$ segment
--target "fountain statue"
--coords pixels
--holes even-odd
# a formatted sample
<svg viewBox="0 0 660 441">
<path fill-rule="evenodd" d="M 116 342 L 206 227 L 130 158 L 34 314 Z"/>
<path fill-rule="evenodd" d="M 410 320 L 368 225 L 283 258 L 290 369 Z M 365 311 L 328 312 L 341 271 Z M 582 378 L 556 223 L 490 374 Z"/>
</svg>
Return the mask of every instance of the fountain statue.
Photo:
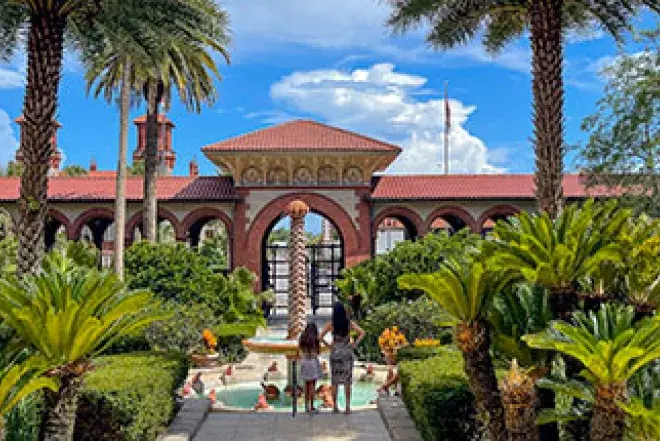
<svg viewBox="0 0 660 441">
<path fill-rule="evenodd" d="M 294 200 L 286 206 L 285 214 L 291 218 L 291 234 L 289 246 L 289 287 L 287 321 L 287 333 L 285 337 L 275 338 L 271 337 L 263 338 L 257 337 L 244 340 L 243 345 L 252 352 L 286 356 L 288 361 L 286 384 L 293 393 L 292 407 L 294 416 L 296 414 L 297 376 L 296 362 L 298 358 L 298 338 L 306 326 L 307 268 L 305 225 L 305 216 L 309 213 L 310 209 L 306 203 L 300 200 Z"/>
</svg>

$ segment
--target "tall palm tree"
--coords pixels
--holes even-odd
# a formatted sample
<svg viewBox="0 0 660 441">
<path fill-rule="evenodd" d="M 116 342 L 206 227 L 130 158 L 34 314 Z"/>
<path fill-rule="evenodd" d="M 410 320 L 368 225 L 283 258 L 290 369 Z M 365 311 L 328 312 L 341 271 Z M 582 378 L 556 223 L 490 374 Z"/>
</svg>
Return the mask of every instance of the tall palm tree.
<svg viewBox="0 0 660 441">
<path fill-rule="evenodd" d="M 91 357 L 100 353 L 120 338 L 142 329 L 155 320 L 166 318 L 161 312 L 158 303 L 153 301 L 151 294 L 145 291 L 128 291 L 114 274 L 77 266 L 71 259 L 56 252 L 43 261 L 43 270 L 39 275 L 29 276 L 19 281 L 0 281 L 0 319 L 15 332 L 16 337 L 25 345 L 41 356 L 50 367 L 47 375 L 58 380 L 60 385 L 56 391 L 47 392 L 42 431 L 45 441 L 72 441 L 78 397 L 85 375 L 92 367 Z"/>
<path fill-rule="evenodd" d="M 159 45 L 159 53 L 154 57 L 156 64 L 147 71 L 142 84 L 143 96 L 147 103 L 146 140 L 144 159 L 145 170 L 144 187 L 144 233 L 147 240 L 155 242 L 157 238 L 157 199 L 156 190 L 158 159 L 158 131 L 159 107 L 162 102 L 170 103 L 172 89 L 177 89 L 179 98 L 188 109 L 199 113 L 203 104 L 212 104 L 216 98 L 214 78 L 221 79 L 217 64 L 211 54 L 217 51 L 229 64 L 230 58 L 226 47 L 230 41 L 227 13 L 211 0 L 194 0 L 189 3 L 203 12 L 192 35 L 173 34 L 163 38 Z"/>
<path fill-rule="evenodd" d="M 145 1 L 129 0 L 107 0 L 104 9 L 95 19 L 97 25 L 91 29 L 82 28 L 80 38 L 84 62 L 88 68 L 86 76 L 88 92 L 92 91 L 95 97 L 102 96 L 109 102 L 118 99 L 120 126 L 116 186 L 115 215 L 115 271 L 123 279 L 123 260 L 126 213 L 125 180 L 127 173 L 126 157 L 128 148 L 129 115 L 132 98 L 138 97 L 149 72 L 163 60 L 156 59 L 163 54 L 161 43 L 168 42 L 173 35 L 186 42 L 199 38 L 198 29 L 200 22 L 217 19 L 213 15 L 209 15 L 206 8 L 195 2 L 182 2 L 178 0 L 149 0 Z"/>
<path fill-rule="evenodd" d="M 475 260 L 460 261 L 446 260 L 439 272 L 432 274 L 405 274 L 398 278 L 399 286 L 403 289 L 423 291 L 440 304 L 447 314 L 446 325 L 454 326 L 456 343 L 462 352 L 465 363 L 465 371 L 480 414 L 485 421 L 490 437 L 493 441 L 503 441 L 508 439 L 503 408 L 493 363 L 490 354 L 491 343 L 490 326 L 487 320 L 487 313 L 493 297 L 507 285 L 510 280 L 506 272 L 494 273 L 486 270 L 485 265 Z"/>
<path fill-rule="evenodd" d="M 531 347 L 557 351 L 576 359 L 584 366 L 581 374 L 595 389 L 590 435 L 591 441 L 619 441 L 623 439 L 625 423 L 625 413 L 620 405 L 628 402 L 627 381 L 642 368 L 660 357 L 660 315 L 634 324 L 634 313 L 632 307 L 618 307 L 610 305 L 603 305 L 598 312 L 576 313 L 573 323 L 568 323 L 561 321 L 554 322 L 548 330 L 542 333 L 529 335 L 522 337 Z"/>
<path fill-rule="evenodd" d="M 582 30 L 595 22 L 619 40 L 623 31 L 628 28 L 630 20 L 640 6 L 645 5 L 656 11 L 660 10 L 657 0 L 578 0 L 574 1 L 554 0 L 490 0 L 476 1 L 454 0 L 388 0 L 394 8 L 388 24 L 397 31 L 404 31 L 423 24 L 429 27 L 427 41 L 435 48 L 448 48 L 463 44 L 479 35 L 483 35 L 483 45 L 491 52 L 498 52 L 508 43 L 528 30 L 532 51 L 534 145 L 536 156 L 536 194 L 540 211 L 548 212 L 553 219 L 560 210 L 563 196 L 562 181 L 564 148 L 563 107 L 563 38 L 568 29 Z"/>
<path fill-rule="evenodd" d="M 20 401 L 33 393 L 43 389 L 47 389 L 51 391 L 56 391 L 59 385 L 56 379 L 42 376 L 50 367 L 42 356 L 35 355 L 19 363 L 12 363 L 5 367 L 0 372 L 0 441 L 4 441 L 6 436 L 4 419 Z"/>
</svg>

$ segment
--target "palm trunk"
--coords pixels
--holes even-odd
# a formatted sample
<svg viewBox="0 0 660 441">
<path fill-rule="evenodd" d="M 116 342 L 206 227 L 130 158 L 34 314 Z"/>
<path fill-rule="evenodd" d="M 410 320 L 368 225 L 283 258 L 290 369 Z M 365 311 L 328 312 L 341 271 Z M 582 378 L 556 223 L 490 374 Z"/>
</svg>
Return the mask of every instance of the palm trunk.
<svg viewBox="0 0 660 441">
<path fill-rule="evenodd" d="M 591 424 L 590 441 L 619 441 L 623 439 L 625 424 L 625 412 L 618 406 L 618 402 L 627 402 L 627 387 L 625 382 L 599 386 L 596 391 L 596 397 L 593 409 L 593 414 Z"/>
<path fill-rule="evenodd" d="M 479 414 L 486 426 L 491 441 L 507 441 L 508 437 L 505 422 L 503 406 L 499 391 L 493 363 L 489 353 L 491 342 L 487 323 L 478 321 L 470 324 L 462 323 L 457 328 L 457 342 L 463 354 L 465 364 L 464 368 L 468 379 L 470 389 L 475 398 L 475 404 Z"/>
<path fill-rule="evenodd" d="M 31 16 L 28 38 L 28 49 L 27 84 L 25 92 L 23 115 L 24 119 L 20 147 L 23 158 L 20 195 L 18 206 L 19 216 L 18 230 L 19 234 L 18 265 L 19 274 L 35 273 L 39 269 L 45 250 L 45 241 L 44 232 L 47 213 L 47 195 L 49 162 L 53 147 L 51 141 L 53 134 L 57 105 L 62 62 L 65 19 L 47 14 L 36 14 Z"/>
<path fill-rule="evenodd" d="M 537 413 L 537 396 L 534 381 L 529 375 L 519 369 L 515 359 L 513 360 L 512 366 L 507 375 L 500 383 L 500 387 L 505 413 L 505 419 L 510 441 L 539 441 L 539 429 L 536 423 Z"/>
<path fill-rule="evenodd" d="M 73 441 L 76 414 L 79 397 L 79 393 L 82 387 L 82 380 L 78 377 L 66 377 L 62 379 L 60 388 L 58 392 L 46 391 L 45 394 L 46 408 L 43 415 L 42 427 L 40 433 L 40 439 L 43 441 Z"/>
<path fill-rule="evenodd" d="M 563 78 L 562 65 L 563 61 L 562 34 L 562 0 L 532 0 L 530 10 L 530 37 L 532 50 L 533 104 L 536 164 L 535 177 L 536 193 L 539 210 L 548 212 L 552 218 L 556 217 L 561 207 L 563 197 L 562 180 L 564 147 L 563 142 Z"/>
<path fill-rule="evenodd" d="M 115 271 L 120 279 L 124 280 L 124 255 L 125 235 L 126 213 L 126 198 L 125 194 L 127 167 L 127 163 L 126 159 L 128 147 L 128 137 L 131 87 L 130 82 L 130 77 L 131 67 L 129 61 L 124 66 L 120 96 L 120 125 L 119 144 L 116 185 L 115 218 L 115 240 L 114 247 Z"/>
<path fill-rule="evenodd" d="M 289 284 L 290 286 L 288 304 L 289 308 L 288 315 L 288 338 L 297 338 L 302 332 L 306 324 L 307 271 L 306 254 L 306 249 L 305 222 L 304 218 L 309 208 L 303 203 L 299 201 L 295 201 L 287 207 L 287 213 L 291 218 L 291 237 L 289 245 L 289 263 L 290 267 Z"/>
<path fill-rule="evenodd" d="M 144 214 L 143 221 L 144 237 L 150 242 L 155 243 L 157 239 L 157 195 L 156 191 L 157 177 L 158 133 L 158 108 L 162 95 L 159 91 L 160 87 L 156 82 L 152 81 L 148 84 L 147 101 L 146 142 L 144 157 L 145 165 L 144 188 Z"/>
</svg>

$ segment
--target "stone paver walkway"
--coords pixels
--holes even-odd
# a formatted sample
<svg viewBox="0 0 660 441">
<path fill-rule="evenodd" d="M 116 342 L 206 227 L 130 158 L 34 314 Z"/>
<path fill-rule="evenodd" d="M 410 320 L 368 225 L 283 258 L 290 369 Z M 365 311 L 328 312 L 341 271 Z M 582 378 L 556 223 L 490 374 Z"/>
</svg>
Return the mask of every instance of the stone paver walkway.
<svg viewBox="0 0 660 441">
<path fill-rule="evenodd" d="M 290 414 L 280 413 L 252 413 L 248 414 L 214 413 L 209 414 L 193 441 L 306 441 L 310 440 L 319 441 L 390 441 L 390 436 L 379 413 L 375 410 L 364 411 L 354 411 L 351 415 L 326 413 L 312 416 L 305 414 L 299 414 L 296 418 L 292 418 Z"/>
</svg>

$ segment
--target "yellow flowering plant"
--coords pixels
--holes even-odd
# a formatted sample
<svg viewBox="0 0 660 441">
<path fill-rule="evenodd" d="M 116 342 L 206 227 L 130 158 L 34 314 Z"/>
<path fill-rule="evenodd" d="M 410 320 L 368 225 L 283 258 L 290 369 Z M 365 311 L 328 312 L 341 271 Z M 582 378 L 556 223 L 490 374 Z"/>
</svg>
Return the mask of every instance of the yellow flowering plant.
<svg viewBox="0 0 660 441">
<path fill-rule="evenodd" d="M 378 342 L 379 346 L 384 353 L 393 354 L 400 348 L 409 344 L 404 334 L 400 332 L 397 326 L 393 326 L 392 328 L 386 328 L 378 338 Z"/>
<path fill-rule="evenodd" d="M 436 347 L 440 346 L 440 340 L 431 338 L 427 338 L 419 339 L 419 338 L 414 341 L 413 345 L 416 347 Z"/>
</svg>

